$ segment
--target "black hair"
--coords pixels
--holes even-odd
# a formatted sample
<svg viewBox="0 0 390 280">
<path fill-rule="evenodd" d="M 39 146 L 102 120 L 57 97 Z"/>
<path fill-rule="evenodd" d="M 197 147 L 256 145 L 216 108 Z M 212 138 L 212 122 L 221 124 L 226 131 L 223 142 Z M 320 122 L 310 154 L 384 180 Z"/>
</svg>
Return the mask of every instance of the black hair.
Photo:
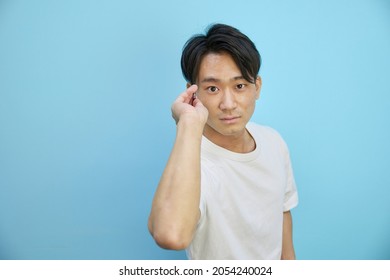
<svg viewBox="0 0 390 280">
<path fill-rule="evenodd" d="M 261 64 L 261 57 L 254 43 L 244 34 L 237 29 L 231 26 L 223 24 L 215 24 L 206 29 L 206 35 L 201 34 L 195 35 L 188 40 L 184 46 L 181 59 L 181 66 L 183 75 L 187 82 L 194 84 L 197 78 L 201 61 L 206 54 L 227 52 L 231 55 L 241 72 L 244 78 L 251 83 L 255 83 Z"/>
</svg>

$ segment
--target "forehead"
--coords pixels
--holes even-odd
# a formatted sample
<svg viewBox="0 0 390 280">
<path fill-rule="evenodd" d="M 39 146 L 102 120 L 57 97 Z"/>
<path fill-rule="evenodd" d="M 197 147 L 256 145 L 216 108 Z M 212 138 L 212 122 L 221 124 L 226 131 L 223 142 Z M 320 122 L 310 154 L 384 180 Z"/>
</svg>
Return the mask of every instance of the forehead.
<svg viewBox="0 0 390 280">
<path fill-rule="evenodd" d="M 203 82 L 201 81 L 212 79 L 224 81 L 222 80 L 230 80 L 238 77 L 242 77 L 242 74 L 239 68 L 230 54 L 224 52 L 222 53 L 209 53 L 204 56 L 201 61 L 198 74 L 198 82 Z"/>
</svg>

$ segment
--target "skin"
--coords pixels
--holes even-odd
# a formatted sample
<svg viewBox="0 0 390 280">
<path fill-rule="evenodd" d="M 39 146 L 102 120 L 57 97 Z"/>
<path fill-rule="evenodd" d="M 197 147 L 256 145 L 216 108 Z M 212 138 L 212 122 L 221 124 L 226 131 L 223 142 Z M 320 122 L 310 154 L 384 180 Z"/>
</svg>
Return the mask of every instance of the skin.
<svg viewBox="0 0 390 280">
<path fill-rule="evenodd" d="M 177 133 L 173 149 L 160 181 L 153 201 L 152 208 L 148 223 L 149 230 L 158 245 L 165 249 L 181 250 L 187 248 L 191 242 L 200 216 L 199 206 L 200 198 L 200 150 L 202 134 L 217 145 L 234 152 L 241 153 L 247 153 L 253 151 L 256 146 L 255 141 L 246 129 L 246 126 L 254 112 L 256 101 L 259 97 L 262 83 L 260 76 L 256 77 L 255 83 L 251 83 L 244 79 L 238 67 L 230 55 L 226 53 L 209 53 L 203 57 L 200 66 L 196 85 L 187 84 L 187 88 L 174 102 L 172 106 L 172 115 L 177 124 Z M 295 258 L 292 242 L 292 222 L 290 212 L 285 212 L 283 224 L 283 241 L 282 258 L 291 259 Z M 192 103 L 191 98 L 196 91 L 197 98 Z"/>
<path fill-rule="evenodd" d="M 158 245 L 163 248 L 175 250 L 181 250 L 189 246 L 192 239 L 198 221 L 200 216 L 199 204 L 200 198 L 200 148 L 203 129 L 207 120 L 208 112 L 199 99 L 195 99 L 192 107 L 189 103 L 193 94 L 197 91 L 197 86 L 195 85 L 190 87 L 178 97 L 172 106 L 172 114 L 177 123 L 177 131 L 175 143 L 157 188 L 153 202 L 148 224 L 149 230 Z"/>
<path fill-rule="evenodd" d="M 283 213 L 283 227 L 282 252 L 281 259 L 284 260 L 294 260 L 296 259 L 292 236 L 292 216 L 290 211 L 288 211 Z"/>
<path fill-rule="evenodd" d="M 240 153 L 246 153 L 254 150 L 255 144 L 253 139 L 246 129 L 246 125 L 249 121 L 254 111 L 256 100 L 260 97 L 261 82 L 261 78 L 257 76 L 256 83 L 251 83 L 244 79 L 239 69 L 230 55 L 225 53 L 220 54 L 210 53 L 204 57 L 200 65 L 198 77 L 198 81 L 199 89 L 197 95 L 199 99 L 208 110 L 209 114 L 208 120 L 204 128 L 204 136 L 214 143 L 226 149 Z"/>
</svg>

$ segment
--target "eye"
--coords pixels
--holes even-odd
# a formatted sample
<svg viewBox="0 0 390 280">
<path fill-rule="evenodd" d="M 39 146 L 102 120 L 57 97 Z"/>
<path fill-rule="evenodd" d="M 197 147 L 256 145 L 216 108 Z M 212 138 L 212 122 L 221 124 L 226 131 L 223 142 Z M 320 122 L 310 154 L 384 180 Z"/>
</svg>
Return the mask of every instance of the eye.
<svg viewBox="0 0 390 280">
<path fill-rule="evenodd" d="M 239 84 L 235 87 L 240 90 L 244 89 L 246 85 L 244 84 Z"/>
<path fill-rule="evenodd" d="M 211 86 L 207 88 L 207 91 L 210 93 L 214 93 L 218 92 L 218 88 L 215 86 Z"/>
</svg>

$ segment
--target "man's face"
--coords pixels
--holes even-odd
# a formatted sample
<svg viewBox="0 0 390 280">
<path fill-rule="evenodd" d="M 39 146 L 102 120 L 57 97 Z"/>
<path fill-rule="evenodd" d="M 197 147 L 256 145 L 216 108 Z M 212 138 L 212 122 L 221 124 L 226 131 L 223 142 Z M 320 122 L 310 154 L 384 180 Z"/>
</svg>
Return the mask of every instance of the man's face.
<svg viewBox="0 0 390 280">
<path fill-rule="evenodd" d="M 204 135 L 211 141 L 216 142 L 223 139 L 232 137 L 237 139 L 243 136 L 246 130 L 245 128 L 251 117 L 254 111 L 256 101 L 259 97 L 261 85 L 261 78 L 257 77 L 255 84 L 251 83 L 244 79 L 240 70 L 229 53 L 211 53 L 204 56 L 200 65 L 197 82 L 198 88 L 197 95 L 199 99 L 209 111 L 209 115 L 207 123 L 204 130 Z"/>
</svg>

